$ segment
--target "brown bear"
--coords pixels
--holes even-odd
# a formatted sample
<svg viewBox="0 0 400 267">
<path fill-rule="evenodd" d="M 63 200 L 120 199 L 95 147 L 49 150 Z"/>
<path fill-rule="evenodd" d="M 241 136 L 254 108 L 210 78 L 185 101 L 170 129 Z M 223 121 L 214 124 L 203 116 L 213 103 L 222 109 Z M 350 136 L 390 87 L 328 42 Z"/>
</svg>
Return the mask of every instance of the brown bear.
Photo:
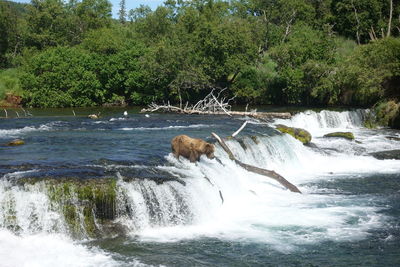
<svg viewBox="0 0 400 267">
<path fill-rule="evenodd" d="M 187 158 L 192 162 L 199 161 L 201 155 L 205 154 L 208 158 L 213 159 L 214 157 L 214 153 L 215 149 L 213 144 L 208 143 L 203 140 L 190 137 L 186 135 L 180 135 L 173 138 L 171 142 L 171 148 L 174 155 L 177 159 L 180 156 Z"/>
</svg>

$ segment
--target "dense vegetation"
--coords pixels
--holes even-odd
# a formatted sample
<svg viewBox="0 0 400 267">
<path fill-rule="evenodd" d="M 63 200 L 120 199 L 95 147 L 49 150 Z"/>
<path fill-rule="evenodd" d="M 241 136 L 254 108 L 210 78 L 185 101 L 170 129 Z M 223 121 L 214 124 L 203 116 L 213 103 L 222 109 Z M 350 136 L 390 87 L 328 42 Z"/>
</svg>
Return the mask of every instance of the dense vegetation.
<svg viewBox="0 0 400 267">
<path fill-rule="evenodd" d="M 106 0 L 32 0 L 30 4 L 21 4 L 5 1 L 0 2 L 0 69 L 9 69 L 0 72 L 0 97 L 4 98 L 5 92 L 23 95 L 24 105 L 36 107 L 68 107 L 126 103 L 133 104 L 146 104 L 152 101 L 193 102 L 208 92 L 212 87 L 229 88 L 225 92 L 231 96 L 236 95 L 236 103 L 269 104 L 337 105 L 370 106 L 388 99 L 398 101 L 400 97 L 400 2 L 389 0 L 236 0 L 227 1 L 209 0 L 177 1 L 169 0 L 155 10 L 143 5 L 133 10 L 125 11 L 125 0 L 121 0 L 119 18 L 114 20 L 111 16 L 111 4 Z"/>
</svg>

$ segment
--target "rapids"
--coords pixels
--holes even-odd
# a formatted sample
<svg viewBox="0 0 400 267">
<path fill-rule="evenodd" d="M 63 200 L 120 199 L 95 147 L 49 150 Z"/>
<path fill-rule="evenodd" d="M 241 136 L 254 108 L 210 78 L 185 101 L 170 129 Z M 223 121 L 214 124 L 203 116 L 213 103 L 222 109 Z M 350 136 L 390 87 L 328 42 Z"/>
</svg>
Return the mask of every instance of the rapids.
<svg viewBox="0 0 400 267">
<path fill-rule="evenodd" d="M 383 262 L 392 266 L 400 262 L 394 251 L 398 251 L 400 234 L 399 223 L 400 162 L 396 160 L 377 160 L 368 153 L 377 151 L 400 149 L 400 132 L 388 129 L 369 130 L 362 126 L 367 110 L 337 112 L 324 110 L 320 112 L 308 111 L 298 113 L 289 120 L 277 120 L 270 123 L 251 121 L 235 140 L 226 141 L 237 158 L 246 163 L 278 172 L 300 189 L 304 194 L 291 193 L 272 180 L 246 171 L 231 161 L 217 144 L 216 155 L 220 161 L 203 158 L 195 165 L 184 159 L 177 160 L 170 153 L 169 141 L 176 135 L 183 133 L 211 141 L 210 132 L 215 131 L 221 136 L 228 136 L 241 126 L 242 120 L 223 117 L 166 115 L 152 114 L 148 117 L 137 113 L 126 119 L 118 112 L 112 112 L 100 120 L 93 121 L 82 117 L 52 116 L 2 120 L 0 127 L 0 144 L 15 138 L 25 139 L 26 145 L 12 148 L 0 147 L 0 266 L 51 266 L 61 261 L 61 266 L 86 266 L 205 265 L 322 265 L 343 265 L 347 261 L 367 266 L 374 266 L 373 262 Z M 61 181 L 67 177 L 94 179 L 115 178 L 112 222 L 125 229 L 123 235 L 107 235 L 97 208 L 86 209 L 78 188 L 69 187 L 67 196 L 56 202 L 45 180 L 28 184 L 25 179 L 53 179 Z M 286 134 L 281 134 L 273 128 L 277 123 L 307 129 L 313 135 L 312 146 L 308 147 Z M 325 133 L 350 130 L 355 136 L 355 141 L 333 138 L 322 138 Z M 74 207 L 74 235 L 65 210 L 66 205 Z M 368 252 L 361 245 L 367 241 L 373 250 Z M 346 256 L 348 248 L 354 248 L 353 258 Z M 90 235 L 91 227 L 96 229 L 97 236 Z M 328 264 L 335 258 L 340 259 L 336 264 Z M 332 248 L 337 248 L 337 255 L 332 255 Z M 94 223 L 88 223 L 88 212 Z M 280 261 L 281 255 L 287 255 L 287 259 Z M 270 255 L 267 260 L 262 254 Z"/>
</svg>

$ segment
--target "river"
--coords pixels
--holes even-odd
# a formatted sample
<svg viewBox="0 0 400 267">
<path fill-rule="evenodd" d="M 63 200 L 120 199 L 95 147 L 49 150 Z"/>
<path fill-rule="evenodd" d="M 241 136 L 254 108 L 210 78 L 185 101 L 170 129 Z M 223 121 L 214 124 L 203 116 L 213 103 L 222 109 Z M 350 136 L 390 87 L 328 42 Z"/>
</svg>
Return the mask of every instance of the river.
<svg viewBox="0 0 400 267">
<path fill-rule="evenodd" d="M 400 131 L 385 129 L 367 129 L 362 126 L 366 110 L 342 111 L 301 111 L 290 119 L 261 122 L 251 119 L 236 139 L 226 141 L 237 158 L 246 163 L 278 172 L 301 190 L 303 194 L 291 193 L 273 180 L 246 171 L 232 162 L 217 144 L 215 155 L 220 161 L 203 158 L 196 165 L 184 159 L 177 160 L 170 153 L 170 141 L 175 135 L 184 134 L 214 142 L 210 133 L 215 132 L 223 137 L 229 136 L 239 128 L 245 119 L 236 117 L 165 114 L 140 114 L 134 109 L 128 109 L 129 117 L 124 117 L 121 109 L 104 110 L 99 120 L 87 119 L 88 110 L 76 110 L 77 116 L 72 116 L 71 110 L 52 110 L 32 111 L 33 117 L 0 119 L 0 144 L 18 138 L 25 140 L 25 145 L 13 147 L 0 146 L 0 266 L 400 266 L 400 160 L 379 160 L 369 154 L 374 152 L 400 149 Z M 95 226 L 100 234 L 94 238 L 89 232 L 83 209 L 79 209 L 72 194 L 70 205 L 76 205 L 77 235 L 72 235 L 62 208 L 54 204 L 44 183 L 20 183 L 24 178 L 61 180 L 70 177 L 77 179 L 103 179 L 107 177 L 117 177 L 114 204 L 119 212 L 112 219 L 125 229 L 125 235 L 103 235 L 94 212 Z M 306 146 L 290 136 L 274 130 L 277 123 L 306 129 L 313 135 L 312 146 Z M 338 131 L 351 131 L 355 137 L 353 141 L 337 138 L 323 138 L 324 134 Z"/>
</svg>

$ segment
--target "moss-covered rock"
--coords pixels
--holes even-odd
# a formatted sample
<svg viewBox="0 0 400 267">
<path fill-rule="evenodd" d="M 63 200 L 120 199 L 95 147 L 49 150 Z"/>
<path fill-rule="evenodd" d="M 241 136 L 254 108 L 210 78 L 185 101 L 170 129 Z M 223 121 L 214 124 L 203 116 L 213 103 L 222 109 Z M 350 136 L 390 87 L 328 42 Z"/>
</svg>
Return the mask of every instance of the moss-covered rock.
<svg viewBox="0 0 400 267">
<path fill-rule="evenodd" d="M 400 108 L 399 108 L 397 112 L 392 118 L 389 122 L 389 126 L 394 129 L 399 129 L 400 131 Z M 398 104 L 399 106 L 400 106 L 400 104 Z"/>
<path fill-rule="evenodd" d="M 304 144 L 306 144 L 310 143 L 312 138 L 311 134 L 307 131 L 303 129 L 299 128 L 290 127 L 283 125 L 278 125 L 277 124 L 276 129 L 283 133 L 286 133 L 292 136 Z"/>
<path fill-rule="evenodd" d="M 22 140 L 20 139 L 16 139 L 14 140 L 13 140 L 7 143 L 6 146 L 18 146 L 23 145 L 26 143 Z"/>
<path fill-rule="evenodd" d="M 58 207 L 62 213 L 68 229 L 72 236 L 77 238 L 98 237 L 104 237 L 104 226 L 108 226 L 113 225 L 116 217 L 117 180 L 113 178 L 83 179 L 75 178 L 59 178 L 55 179 L 49 178 L 23 178 L 18 181 L 20 185 L 40 183 L 44 183 L 44 187 L 49 198 L 52 204 Z M 119 233 L 111 233 L 108 230 L 108 234 L 114 235 Z M 113 227 L 116 229 L 122 229 L 119 227 Z"/>
<path fill-rule="evenodd" d="M 378 104 L 373 108 L 371 114 L 365 119 L 364 126 L 370 128 L 374 128 L 378 126 L 388 126 L 395 129 L 400 129 L 400 103 L 396 103 L 395 101 L 385 101 L 387 102 L 382 102 Z"/>
<path fill-rule="evenodd" d="M 330 138 L 334 137 L 339 138 L 344 138 L 350 140 L 354 140 L 354 136 L 353 133 L 349 132 L 332 132 L 334 133 L 330 133 L 323 136 L 323 137 Z"/>
</svg>

